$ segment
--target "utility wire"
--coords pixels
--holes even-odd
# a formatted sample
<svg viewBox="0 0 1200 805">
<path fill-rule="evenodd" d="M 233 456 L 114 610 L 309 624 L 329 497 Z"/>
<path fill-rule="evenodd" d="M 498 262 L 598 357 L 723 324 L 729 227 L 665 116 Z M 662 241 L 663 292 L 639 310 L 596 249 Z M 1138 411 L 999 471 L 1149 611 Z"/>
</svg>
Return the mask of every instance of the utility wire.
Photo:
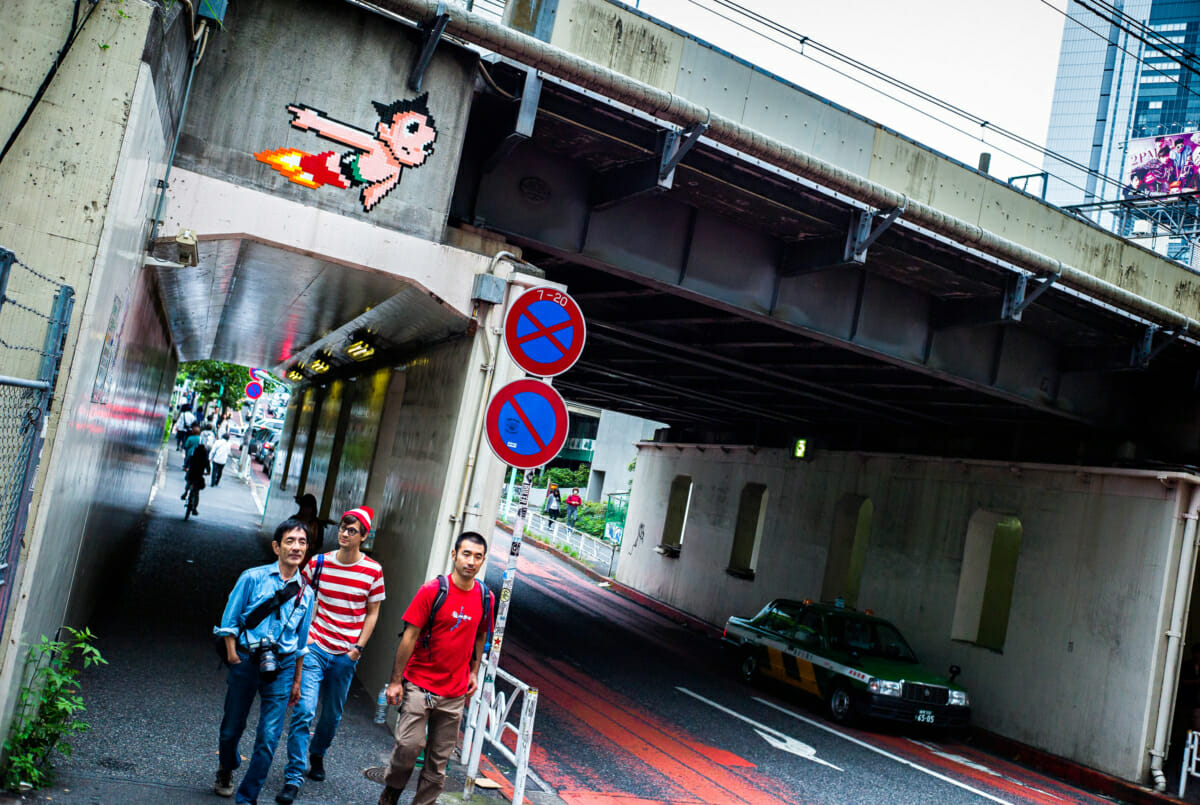
<svg viewBox="0 0 1200 805">
<path fill-rule="evenodd" d="M 1025 165 L 1040 170 L 1042 166 L 985 141 L 978 132 L 967 131 L 926 110 L 916 107 L 897 98 L 878 86 L 874 86 L 812 56 L 805 50 L 810 48 L 936 107 L 975 124 L 982 130 L 990 130 L 1031 150 L 1114 186 L 1121 187 L 1122 183 L 1066 156 L 1050 150 L 1044 146 L 999 126 L 993 125 L 987 120 L 838 51 L 728 0 L 711 0 L 721 7 L 749 19 L 795 41 L 798 45 L 792 46 L 697 0 L 686 0 L 691 4 L 751 33 L 765 38 L 788 51 L 804 57 L 823 67 L 961 134 L 978 140 Z M 1083 192 L 1088 190 L 1065 177 L 1056 176 L 1060 181 Z"/>
</svg>

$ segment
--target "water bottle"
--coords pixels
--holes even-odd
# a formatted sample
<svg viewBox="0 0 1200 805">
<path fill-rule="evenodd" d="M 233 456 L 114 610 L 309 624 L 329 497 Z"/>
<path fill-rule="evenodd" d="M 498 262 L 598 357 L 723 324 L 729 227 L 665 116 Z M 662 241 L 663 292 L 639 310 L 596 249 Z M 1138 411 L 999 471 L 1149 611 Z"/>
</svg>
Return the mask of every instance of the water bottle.
<svg viewBox="0 0 1200 805">
<path fill-rule="evenodd" d="M 380 692 L 378 696 L 375 710 L 374 721 L 377 724 L 385 724 L 386 720 L 388 703 L 386 697 L 387 685 Z"/>
</svg>

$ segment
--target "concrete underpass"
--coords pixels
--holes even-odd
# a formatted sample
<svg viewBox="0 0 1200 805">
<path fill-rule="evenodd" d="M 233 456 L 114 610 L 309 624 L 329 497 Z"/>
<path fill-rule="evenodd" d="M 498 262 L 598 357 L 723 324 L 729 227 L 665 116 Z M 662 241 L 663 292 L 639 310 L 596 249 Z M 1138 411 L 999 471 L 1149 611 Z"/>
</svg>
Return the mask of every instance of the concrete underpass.
<svg viewBox="0 0 1200 805">
<path fill-rule="evenodd" d="M 962 665 L 980 729 L 1138 784 L 1150 784 L 1173 720 L 1175 686 L 1192 600 L 1200 434 L 1195 417 L 1200 279 L 1192 272 L 643 16 L 600 0 L 571 0 L 569 13 L 507 27 L 453 11 L 442 39 L 426 37 L 437 4 L 411 0 L 356 4 L 304 0 L 233 7 L 204 33 L 182 5 L 97 9 L 108 47 L 73 49 L 0 175 L 0 243 L 25 262 L 72 285 L 78 295 L 19 561 L 6 580 L 10 597 L 0 678 L 0 723 L 10 718 L 25 646 L 64 623 L 87 623 L 129 555 L 153 486 L 176 365 L 207 357 L 259 367 L 296 381 L 260 527 L 290 514 L 296 494 L 314 493 L 325 517 L 366 500 L 379 514 L 374 553 L 387 569 L 389 596 L 377 633 L 393 636 L 415 586 L 443 569 L 454 534 L 492 528 L 505 470 L 479 441 L 479 414 L 491 391 L 518 375 L 496 337 L 506 304 L 532 283 L 551 282 L 575 294 L 589 322 L 589 346 L 579 364 L 554 382 L 568 400 L 668 424 L 653 440 L 639 441 L 617 581 L 713 625 L 775 597 L 847 597 L 895 621 L 932 666 Z M 348 140 L 372 139 L 382 106 L 400 99 L 419 111 L 427 145 L 378 197 L 339 173 Z M 56 50 L 71 10 L 52 23 L 22 2 L 21 30 Z M 390 670 L 390 651 L 378 650 L 359 665 L 362 688 L 376 691 Z M 68 137 L 75 102 L 98 122 L 86 143 Z M 652 40 L 660 61 L 641 59 L 617 30 Z M 344 347 L 368 331 L 377 354 L 358 363 Z M 482 292 L 487 275 L 501 277 L 503 299 Z M 4 102 L 0 115 L 15 122 L 24 105 Z M 14 91 L 28 99 L 36 87 L 14 77 Z M 812 448 L 802 462 L 791 455 L 798 438 Z"/>
</svg>

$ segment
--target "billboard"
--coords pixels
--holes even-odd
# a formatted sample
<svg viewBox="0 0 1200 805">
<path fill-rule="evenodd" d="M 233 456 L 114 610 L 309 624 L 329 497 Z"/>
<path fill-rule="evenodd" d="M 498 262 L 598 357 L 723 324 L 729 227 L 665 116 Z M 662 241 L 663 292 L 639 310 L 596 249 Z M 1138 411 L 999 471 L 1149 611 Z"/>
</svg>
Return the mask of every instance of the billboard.
<svg viewBox="0 0 1200 805">
<path fill-rule="evenodd" d="M 1200 132 L 1190 131 L 1177 134 L 1129 140 L 1127 150 L 1129 167 L 1125 179 L 1124 195 L 1128 197 L 1161 195 L 1195 191 L 1200 188 Z"/>
</svg>

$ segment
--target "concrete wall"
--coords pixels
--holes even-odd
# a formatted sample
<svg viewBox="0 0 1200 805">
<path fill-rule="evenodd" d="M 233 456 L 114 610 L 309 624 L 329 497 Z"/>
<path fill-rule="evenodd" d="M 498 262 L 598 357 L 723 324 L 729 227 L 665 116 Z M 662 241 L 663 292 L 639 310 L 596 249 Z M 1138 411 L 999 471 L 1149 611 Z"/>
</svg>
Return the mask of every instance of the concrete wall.
<svg viewBox="0 0 1200 805">
<path fill-rule="evenodd" d="M 288 105 L 304 104 L 352 127 L 373 132 L 380 118 L 373 105 L 417 96 L 406 84 L 419 39 L 411 29 L 347 4 L 317 0 L 270 0 L 252 3 L 231 3 L 225 22 L 198 69 L 176 163 L 184 169 L 411 234 L 441 240 L 457 170 L 471 94 L 462 90 L 472 84 L 476 55 L 442 41 L 424 78 L 422 92 L 429 92 L 428 107 L 438 131 L 433 153 L 420 167 L 404 169 L 398 186 L 368 212 L 363 209 L 359 189 L 311 188 L 290 182 L 254 157 L 256 153 L 287 147 L 310 153 L 349 152 L 352 148 L 292 127 Z"/>
<path fill-rule="evenodd" d="M 656 429 L 665 426 L 660 423 L 604 409 L 601 414 L 597 432 L 587 491 L 587 500 L 603 501 L 609 493 L 628 491 L 635 475 L 628 467 L 637 456 L 636 443 L 652 438 Z M 599 483 L 597 472 L 603 473 L 603 485 Z"/>
<path fill-rule="evenodd" d="M 940 670 L 955 662 L 964 669 L 961 680 L 971 693 L 976 725 L 1129 779 L 1140 780 L 1147 767 L 1152 715 L 1162 671 L 1164 630 L 1180 540 L 1177 482 L 1147 473 L 1007 465 L 853 454 L 822 454 L 810 462 L 795 462 L 784 451 L 682 447 L 646 443 L 640 450 L 618 579 L 718 625 L 732 614 L 748 615 L 774 596 L 819 597 L 836 509 L 845 495 L 868 497 L 875 508 L 857 605 L 896 622 L 927 665 Z M 1019 517 L 1023 532 L 1006 641 L 1000 653 L 950 639 L 968 521 L 979 509 Z M 755 578 L 746 581 L 727 574 L 740 493 L 746 483 L 766 484 L 769 498 Z M 671 482 L 678 475 L 691 475 L 694 485 L 679 558 L 670 558 L 654 551 L 661 539 Z"/>
<path fill-rule="evenodd" d="M 0 668 L 0 733 L 6 732 L 25 646 L 64 624 L 85 621 L 103 584 L 120 583 L 114 566 L 148 500 L 175 366 L 149 278 L 138 263 L 167 149 L 153 75 L 142 59 L 148 34 L 161 35 L 150 5 L 100 3 L 0 170 L 0 241 L 31 266 L 75 287 L 77 298 L 13 593 Z M 0 75 L 0 130 L 12 131 L 66 36 L 73 3 L 17 1 L 4 4 L 6 68 Z M 98 382 L 98 367 L 106 338 L 116 344 L 106 381 Z M 37 292 L 27 283 L 10 287 L 24 302 Z M 10 324 L 0 323 L 0 337 L 11 338 Z"/>
</svg>

